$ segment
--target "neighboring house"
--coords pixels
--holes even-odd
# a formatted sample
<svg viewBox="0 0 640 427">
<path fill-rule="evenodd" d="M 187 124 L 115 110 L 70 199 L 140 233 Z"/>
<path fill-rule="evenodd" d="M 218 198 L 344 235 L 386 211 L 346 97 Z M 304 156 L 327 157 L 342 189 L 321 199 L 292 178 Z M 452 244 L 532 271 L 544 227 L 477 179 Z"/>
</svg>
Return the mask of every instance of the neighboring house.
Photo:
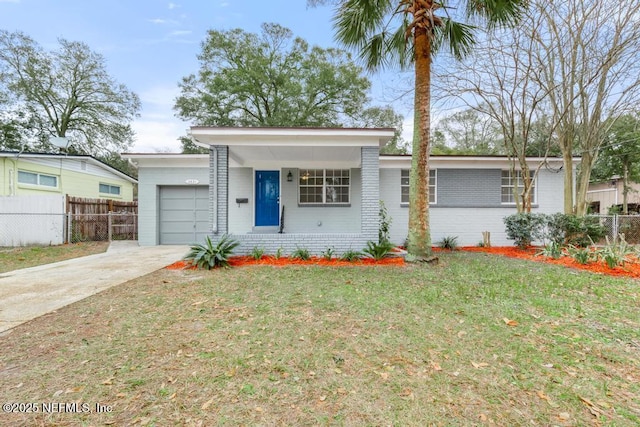
<svg viewBox="0 0 640 427">
<path fill-rule="evenodd" d="M 620 176 L 615 176 L 608 180 L 599 182 L 593 182 L 589 184 L 589 188 L 587 192 L 587 203 L 589 204 L 590 210 L 593 214 L 607 215 L 612 207 L 619 207 L 619 213 L 622 213 L 623 198 L 623 181 Z M 627 198 L 629 213 L 640 213 L 640 184 L 632 182 L 630 182 Z"/>
<path fill-rule="evenodd" d="M 125 201 L 132 201 L 136 179 L 129 176 L 91 156 L 81 155 L 30 153 L 7 151 L 0 151 L 0 196 L 49 195 L 57 194 L 88 198 L 115 199 Z"/>
<path fill-rule="evenodd" d="M 210 149 L 210 155 L 152 154 L 122 154 L 137 165 L 139 174 L 139 241 L 141 245 L 186 244 L 201 241 L 208 235 L 218 238 L 227 232 L 241 242 L 237 252 L 246 253 L 258 246 L 272 253 L 281 247 L 287 254 L 299 247 L 318 254 L 332 246 L 338 254 L 350 249 L 360 250 L 370 241 L 378 240 L 380 201 L 384 202 L 391 219 L 391 238 L 394 243 L 404 244 L 408 230 L 408 191 L 411 156 L 379 156 L 379 149 L 394 136 L 394 129 L 239 128 L 191 127 L 191 136 L 196 144 Z M 475 245 L 482 240 L 482 232 L 489 231 L 493 245 L 510 245 L 505 233 L 503 218 L 516 212 L 513 191 L 519 179 L 519 172 L 510 173 L 510 161 L 506 157 L 470 156 L 431 156 L 430 226 L 434 244 L 446 236 L 457 236 L 461 245 Z M 562 159 L 547 159 L 535 183 L 533 206 L 534 212 L 555 213 L 563 210 L 563 190 Z M 530 158 L 529 165 L 534 170 L 543 159 Z"/>
</svg>

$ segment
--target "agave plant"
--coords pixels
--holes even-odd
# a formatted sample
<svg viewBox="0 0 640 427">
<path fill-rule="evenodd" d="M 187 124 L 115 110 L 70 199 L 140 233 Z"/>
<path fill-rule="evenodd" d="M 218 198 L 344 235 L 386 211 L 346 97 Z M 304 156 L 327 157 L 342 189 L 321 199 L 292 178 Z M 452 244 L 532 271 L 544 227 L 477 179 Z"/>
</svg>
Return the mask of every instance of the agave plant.
<svg viewBox="0 0 640 427">
<path fill-rule="evenodd" d="M 303 260 L 308 260 L 312 257 L 308 249 L 304 248 L 297 247 L 297 248 L 291 255 L 292 258 Z"/>
<path fill-rule="evenodd" d="M 440 248 L 453 251 L 457 249 L 458 247 L 457 236 L 446 236 L 438 243 L 440 247 Z"/>
<path fill-rule="evenodd" d="M 367 241 L 367 247 L 362 251 L 368 255 L 372 258 L 376 260 L 380 260 L 388 255 L 391 250 L 394 246 L 391 242 L 385 241 L 380 243 L 376 243 L 372 241 Z"/>
<path fill-rule="evenodd" d="M 363 255 L 361 252 L 353 250 L 349 249 L 351 250 L 346 251 L 341 255 L 340 259 L 344 261 L 353 262 L 354 262 L 360 259 Z"/>
<path fill-rule="evenodd" d="M 190 250 L 183 260 L 189 261 L 194 265 L 200 268 L 210 269 L 220 267 L 229 267 L 228 260 L 233 251 L 240 243 L 229 236 L 225 234 L 221 238 L 215 245 L 209 236 L 206 237 L 204 244 L 195 244 L 190 247 Z"/>
</svg>

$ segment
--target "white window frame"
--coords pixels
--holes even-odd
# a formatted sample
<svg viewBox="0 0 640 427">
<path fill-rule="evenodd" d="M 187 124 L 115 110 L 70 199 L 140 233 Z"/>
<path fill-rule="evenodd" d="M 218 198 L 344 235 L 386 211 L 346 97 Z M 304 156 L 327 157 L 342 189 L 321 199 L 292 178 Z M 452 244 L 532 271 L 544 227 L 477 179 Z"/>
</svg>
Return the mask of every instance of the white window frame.
<svg viewBox="0 0 640 427">
<path fill-rule="evenodd" d="M 409 204 L 409 192 L 410 180 L 409 182 L 410 170 L 408 169 L 401 169 L 401 204 L 408 206 Z M 429 169 L 429 204 L 433 205 L 437 204 L 437 169 Z M 406 199 L 404 201 L 402 189 L 406 189 Z"/>
<path fill-rule="evenodd" d="M 113 196 L 121 196 L 121 186 L 119 185 L 104 183 L 99 183 L 99 193 L 102 194 L 107 194 Z M 109 191 L 106 192 L 102 191 L 102 186 L 104 186 L 108 187 Z M 116 189 L 117 189 L 117 193 L 115 193 L 111 190 Z"/>
<path fill-rule="evenodd" d="M 516 205 L 516 197 L 521 193 L 518 190 L 524 187 L 521 170 L 517 170 L 513 171 L 509 169 L 501 171 L 501 205 Z M 538 187 L 537 182 L 537 178 L 532 179 L 531 204 L 537 204 L 537 191 Z M 509 200 L 505 201 L 504 199 L 507 194 L 509 195 Z M 508 178 L 508 181 L 505 185 L 505 178 Z M 515 177 L 514 179 L 513 172 L 515 172 Z M 508 192 L 504 190 L 508 188 Z"/>
<path fill-rule="evenodd" d="M 351 198 L 351 169 L 316 169 L 306 168 L 304 169 L 299 169 L 298 186 L 298 204 L 302 206 L 349 206 Z M 301 201 L 302 193 L 301 188 L 318 188 L 321 186 L 316 184 L 310 185 L 305 184 L 305 180 L 309 179 L 310 175 L 306 174 L 311 171 L 318 172 L 322 172 L 322 184 L 321 188 L 322 202 L 317 202 Z M 347 188 L 347 201 L 334 202 L 334 201 L 327 202 L 327 189 L 331 187 Z M 345 172 L 347 173 L 348 185 L 329 185 L 327 182 L 327 171 L 340 171 L 341 175 Z M 319 174 L 313 177 L 318 178 Z M 345 178 L 343 175 L 339 178 Z"/>
<path fill-rule="evenodd" d="M 18 170 L 18 175 L 17 179 L 19 184 L 22 185 L 35 186 L 47 188 L 52 189 L 56 188 L 57 190 L 59 184 L 59 180 L 58 176 L 54 175 L 47 174 L 29 171 L 22 170 Z M 25 173 L 26 174 L 36 177 L 36 183 L 21 181 L 21 174 L 23 177 Z M 47 178 L 55 180 L 55 185 L 50 185 L 42 182 L 42 178 Z"/>
</svg>

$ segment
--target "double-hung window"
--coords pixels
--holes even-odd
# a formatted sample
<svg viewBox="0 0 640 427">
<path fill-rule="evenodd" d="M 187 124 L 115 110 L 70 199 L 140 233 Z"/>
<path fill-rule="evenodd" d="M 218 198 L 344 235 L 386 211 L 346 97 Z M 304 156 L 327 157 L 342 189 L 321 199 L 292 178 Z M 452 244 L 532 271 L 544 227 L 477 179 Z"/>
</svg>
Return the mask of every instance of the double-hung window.
<svg viewBox="0 0 640 427">
<path fill-rule="evenodd" d="M 106 194 L 115 195 L 119 196 L 121 192 L 121 188 L 120 186 L 108 184 L 100 183 L 99 186 L 99 192 L 103 194 Z"/>
<path fill-rule="evenodd" d="M 41 186 L 53 188 L 57 188 L 58 184 L 58 177 L 53 175 L 44 174 L 32 172 L 22 171 L 18 171 L 18 183 L 25 184 Z"/>
<path fill-rule="evenodd" d="M 299 202 L 301 205 L 346 204 L 350 203 L 350 169 L 299 169 Z"/>
<path fill-rule="evenodd" d="M 502 170 L 501 181 L 501 202 L 504 204 L 515 204 L 516 200 L 515 198 L 520 196 L 524 188 L 524 183 L 521 171 Z M 532 179 L 531 186 L 531 203 L 535 204 L 537 199 L 536 182 Z"/>
<path fill-rule="evenodd" d="M 401 169 L 401 204 L 409 204 L 409 191 L 410 181 L 410 169 Z M 436 195 L 437 187 L 437 169 L 429 169 L 429 204 L 435 204 L 437 199 Z"/>
</svg>

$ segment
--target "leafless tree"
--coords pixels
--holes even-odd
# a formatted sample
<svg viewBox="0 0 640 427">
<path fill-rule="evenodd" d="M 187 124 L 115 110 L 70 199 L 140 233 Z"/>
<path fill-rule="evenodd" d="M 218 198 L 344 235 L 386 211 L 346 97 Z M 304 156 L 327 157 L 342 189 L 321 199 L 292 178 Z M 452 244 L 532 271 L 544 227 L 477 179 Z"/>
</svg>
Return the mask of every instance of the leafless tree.
<svg viewBox="0 0 640 427">
<path fill-rule="evenodd" d="M 534 137 L 532 130 L 535 124 L 543 119 L 547 92 L 537 82 L 533 54 L 534 40 L 518 30 L 506 30 L 492 37 L 487 36 L 477 48 L 473 57 L 466 61 L 455 64 L 445 73 L 439 76 L 438 93 L 443 96 L 450 97 L 481 114 L 485 115 L 498 124 L 503 138 L 504 150 L 511 159 L 512 171 L 519 169 L 522 175 L 523 185 L 515 196 L 518 212 L 529 212 L 531 207 L 533 184 L 538 173 L 545 162 L 541 161 L 535 169 L 531 170 L 527 161 L 527 150 Z M 521 22 L 520 26 L 528 26 L 532 22 Z"/>
<path fill-rule="evenodd" d="M 610 126 L 615 122 L 614 118 L 634 109 L 640 100 L 640 3 L 636 0 L 621 0 L 617 2 L 603 2 L 596 0 L 567 0 L 550 2 L 537 0 L 532 3 L 531 15 L 537 20 L 538 28 L 529 30 L 536 43 L 535 56 L 535 65 L 539 72 L 539 83 L 549 94 L 548 98 L 559 144 L 564 158 L 564 204 L 566 213 L 574 212 L 582 216 L 586 211 L 586 194 L 590 177 L 599 149 Z M 574 201 L 572 192 L 574 185 L 574 172 L 571 158 L 577 154 L 581 157 Z"/>
<path fill-rule="evenodd" d="M 586 196 L 592 168 L 604 139 L 615 118 L 635 109 L 640 101 L 640 3 L 636 0 L 624 0 L 606 3 L 595 0 L 532 0 L 528 11 L 517 28 L 506 30 L 498 37 L 487 38 L 484 49 L 476 49 L 474 58 L 453 69 L 444 77 L 440 88 L 447 95 L 463 100 L 465 104 L 489 115 L 501 124 L 507 149 L 525 171 L 522 156 L 531 140 L 532 124 L 547 120 L 548 142 L 558 144 L 563 156 L 564 190 L 564 210 L 582 215 L 586 212 Z M 575 170 L 573 162 L 576 155 L 581 157 L 577 182 L 574 182 Z M 526 211 L 526 199 L 522 201 Z"/>
</svg>

